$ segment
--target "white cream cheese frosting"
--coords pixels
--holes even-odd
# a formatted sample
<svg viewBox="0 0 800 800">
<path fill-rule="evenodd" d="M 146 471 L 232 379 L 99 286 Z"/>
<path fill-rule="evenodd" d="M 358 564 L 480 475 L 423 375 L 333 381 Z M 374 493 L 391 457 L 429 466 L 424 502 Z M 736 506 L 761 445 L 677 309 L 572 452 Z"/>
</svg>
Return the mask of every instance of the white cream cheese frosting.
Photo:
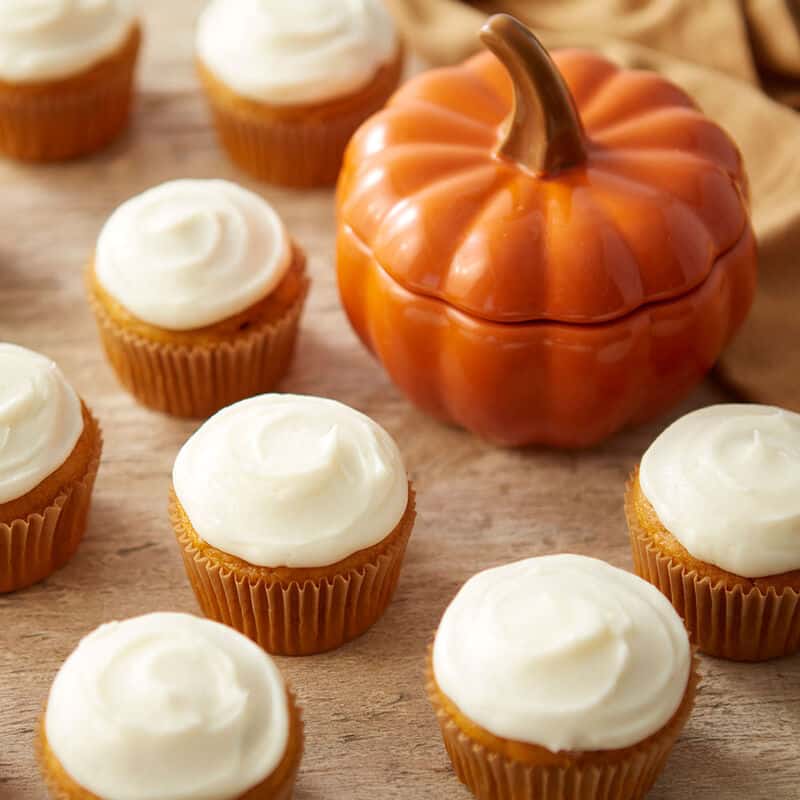
<svg viewBox="0 0 800 800">
<path fill-rule="evenodd" d="M 692 658 L 687 634 L 678 615 L 660 591 L 640 578 L 598 560 L 576 555 L 554 555 L 519 561 L 478 573 L 465 583 L 445 612 L 436 635 L 433 651 L 434 676 L 440 689 L 465 716 L 496 736 L 545 747 L 553 752 L 566 750 L 585 751 L 622 748 L 638 743 L 663 727 L 680 706 L 688 683 Z"/>
<path fill-rule="evenodd" d="M 92 66 L 111 54 L 121 46 L 137 21 L 133 0 L 1 0 L 0 5 L 0 80 L 17 83 L 37 82 L 66 78 Z"/>
<path fill-rule="evenodd" d="M 260 301 L 278 286 L 291 265 L 291 242 L 284 225 L 274 209 L 258 195 L 230 182 L 219 180 L 178 180 L 159 185 L 125 202 L 110 217 L 99 236 L 95 259 L 95 275 L 104 290 L 139 320 L 169 330 L 190 330 L 219 322 Z"/>
<path fill-rule="evenodd" d="M 173 470 L 174 491 L 199 537 L 215 547 L 257 566 L 316 567 L 330 565 L 385 538 L 401 520 L 408 502 L 408 480 L 397 445 L 381 427 L 364 414 L 333 400 L 307 396 L 268 394 L 241 401 L 220 411 L 200 427 L 179 452 Z"/>
<path fill-rule="evenodd" d="M 50 748 L 67 773 L 81 786 L 105 800 L 233 800 L 267 778 L 280 763 L 287 749 L 290 722 L 285 684 L 274 662 L 262 649 L 238 632 L 221 624 L 187 614 L 155 613 L 103 625 L 85 637 L 61 667 L 50 690 L 45 717 L 45 733 Z"/>
<path fill-rule="evenodd" d="M 694 411 L 675 421 L 653 443 L 642 458 L 639 475 L 642 492 L 653 507 L 659 519 L 692 556 L 740 576 L 756 578 L 800 569 L 800 414 L 769 406 L 741 404 L 720 404 Z"/>
<path fill-rule="evenodd" d="M 229 87 L 245 97 L 274 105 L 309 104 L 343 96 L 360 89 L 370 81 L 381 67 L 395 57 L 399 45 L 393 21 L 381 0 L 304 0 L 300 3 L 289 0 L 211 0 L 199 19 L 196 46 L 200 61 Z"/>
<path fill-rule="evenodd" d="M 19 498 L 30 491 L 64 464 L 74 448 L 83 430 L 83 418 L 80 400 L 55 363 L 42 355 L 10 343 L 0 343 L 0 504 Z"/>
</svg>

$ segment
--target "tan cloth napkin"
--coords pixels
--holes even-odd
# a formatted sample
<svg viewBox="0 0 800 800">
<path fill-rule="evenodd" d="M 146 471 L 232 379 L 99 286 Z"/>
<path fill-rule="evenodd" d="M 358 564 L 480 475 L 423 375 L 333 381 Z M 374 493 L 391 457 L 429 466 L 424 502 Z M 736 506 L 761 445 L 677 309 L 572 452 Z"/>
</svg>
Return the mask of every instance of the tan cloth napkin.
<svg viewBox="0 0 800 800">
<path fill-rule="evenodd" d="M 730 132 L 743 153 L 751 185 L 753 219 L 760 247 L 759 293 L 748 323 L 720 361 L 719 375 L 749 399 L 800 410 L 800 114 L 777 102 L 800 105 L 800 0 L 516 0 L 466 3 L 459 0 L 387 0 L 412 46 L 435 64 L 457 61 L 478 49 L 477 32 L 487 12 L 508 11 L 529 24 L 548 47 L 583 46 L 603 50 L 610 58 L 630 66 L 656 69 L 686 89 L 709 115 Z"/>
</svg>

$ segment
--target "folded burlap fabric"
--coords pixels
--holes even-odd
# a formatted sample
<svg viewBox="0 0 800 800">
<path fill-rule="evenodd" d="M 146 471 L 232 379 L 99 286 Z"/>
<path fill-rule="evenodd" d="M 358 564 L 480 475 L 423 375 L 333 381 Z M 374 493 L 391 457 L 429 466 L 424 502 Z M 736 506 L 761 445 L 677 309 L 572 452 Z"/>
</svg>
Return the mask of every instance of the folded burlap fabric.
<svg viewBox="0 0 800 800">
<path fill-rule="evenodd" d="M 486 14 L 501 11 L 511 12 L 530 25 L 548 48 L 576 46 L 597 48 L 624 65 L 658 70 L 687 90 L 707 114 L 728 130 L 742 150 L 750 179 L 753 220 L 760 247 L 759 293 L 747 324 L 720 361 L 718 375 L 746 398 L 800 410 L 800 115 L 784 104 L 800 104 L 800 0 L 713 0 L 516 0 L 466 3 L 459 0 L 387 0 L 412 46 L 433 63 L 448 63 L 462 59 L 479 48 L 477 32 Z"/>
</svg>

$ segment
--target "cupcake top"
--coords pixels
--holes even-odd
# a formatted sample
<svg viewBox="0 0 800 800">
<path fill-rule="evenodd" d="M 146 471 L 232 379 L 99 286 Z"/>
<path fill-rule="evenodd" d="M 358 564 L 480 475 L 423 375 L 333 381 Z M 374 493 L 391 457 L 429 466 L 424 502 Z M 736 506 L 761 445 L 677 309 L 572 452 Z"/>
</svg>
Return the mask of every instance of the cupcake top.
<svg viewBox="0 0 800 800">
<path fill-rule="evenodd" d="M 24 495 L 64 464 L 77 443 L 83 430 L 83 418 L 80 400 L 55 363 L 42 355 L 10 343 L 0 343 L 0 504 L 12 501 Z"/>
<path fill-rule="evenodd" d="M 136 18 L 132 0 L 3 0 L 0 4 L 0 80 L 16 83 L 35 82 L 66 78 L 94 65 L 120 47 L 133 28 Z"/>
<path fill-rule="evenodd" d="M 102 625 L 83 639 L 61 667 L 50 690 L 45 716 L 45 733 L 49 747 L 69 775 L 84 788 L 100 797 L 118 800 L 232 800 L 267 778 L 281 762 L 288 744 L 289 714 L 285 684 L 273 660 L 259 646 L 227 626 L 187 614 L 156 613 Z"/>
<path fill-rule="evenodd" d="M 316 397 L 268 394 L 241 401 L 220 411 L 199 428 L 181 449 L 174 465 L 173 480 L 175 493 L 198 535 L 214 547 L 259 566 L 316 567 L 333 564 L 362 549 L 375 545 L 389 534 L 402 518 L 408 502 L 408 482 L 399 451 L 391 437 L 370 418 L 340 403 Z"/>
<path fill-rule="evenodd" d="M 154 326 L 173 331 L 189 330 L 217 323 L 240 312 L 266 297 L 281 281 L 291 265 L 292 247 L 287 231 L 274 209 L 260 196 L 233 183 L 220 180 L 175 180 L 155 187 L 123 203 L 110 217 L 99 236 L 95 258 L 95 277 L 102 288 L 135 317 Z"/>
<path fill-rule="evenodd" d="M 663 524 L 692 556 L 742 577 L 762 577 L 800 569 L 800 415 L 770 405 L 722 404 L 699 409 L 677 420 L 656 439 L 642 458 L 639 475 L 641 489 Z"/>
<path fill-rule="evenodd" d="M 397 54 L 398 42 L 393 21 L 381 0 L 303 0 L 302 4 L 289 0 L 212 0 L 200 17 L 197 32 L 197 53 L 203 64 L 232 89 L 245 97 L 275 105 L 307 104 L 329 100 L 354 92 L 368 83 L 379 69 Z"/>
<path fill-rule="evenodd" d="M 440 689 L 464 715 L 496 736 L 542 746 L 553 752 L 565 750 L 585 751 L 622 748 L 638 743 L 663 727 L 681 705 L 692 665 L 689 640 L 681 620 L 663 594 L 642 579 L 595 559 L 573 555 L 555 555 L 524 560 L 481 572 L 466 582 L 445 612 L 436 635 L 433 651 L 434 676 Z"/>
</svg>

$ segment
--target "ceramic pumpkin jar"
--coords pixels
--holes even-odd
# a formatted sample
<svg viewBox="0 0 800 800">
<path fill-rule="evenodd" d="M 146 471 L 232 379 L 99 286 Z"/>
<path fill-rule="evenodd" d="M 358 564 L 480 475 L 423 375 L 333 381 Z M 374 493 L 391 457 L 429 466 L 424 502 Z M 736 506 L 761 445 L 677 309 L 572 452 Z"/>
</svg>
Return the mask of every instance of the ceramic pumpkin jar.
<svg viewBox="0 0 800 800">
<path fill-rule="evenodd" d="M 338 188 L 338 280 L 344 307 L 358 335 L 383 363 L 394 382 L 422 409 L 501 444 L 579 447 L 595 444 L 618 430 L 663 412 L 702 379 L 746 316 L 756 288 L 756 249 L 748 215 L 747 184 L 739 151 L 725 133 L 701 113 L 685 93 L 655 73 L 622 69 L 590 51 L 565 50 L 550 57 L 527 28 L 505 14 L 489 19 L 481 35 L 489 50 L 458 66 L 425 72 L 399 89 L 385 109 L 366 122 L 350 142 Z"/>
</svg>

